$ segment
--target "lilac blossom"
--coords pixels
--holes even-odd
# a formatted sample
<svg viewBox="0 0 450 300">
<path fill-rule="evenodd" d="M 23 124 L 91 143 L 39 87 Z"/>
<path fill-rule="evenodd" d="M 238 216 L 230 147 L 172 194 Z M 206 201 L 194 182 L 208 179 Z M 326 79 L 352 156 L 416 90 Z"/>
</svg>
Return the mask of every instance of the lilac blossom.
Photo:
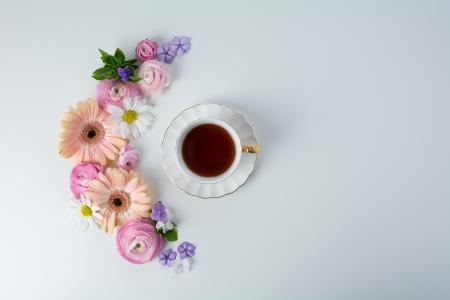
<svg viewBox="0 0 450 300">
<path fill-rule="evenodd" d="M 192 244 L 187 242 L 183 242 L 182 244 L 177 247 L 179 248 L 177 248 L 181 258 L 192 257 L 195 255 L 195 251 L 193 251 L 197 248 Z"/>
<path fill-rule="evenodd" d="M 178 56 L 180 56 L 184 54 L 190 50 L 191 45 L 189 41 L 189 38 L 182 36 L 184 37 L 181 37 L 175 36 L 172 40 L 170 47 L 170 50 Z"/>
<path fill-rule="evenodd" d="M 161 203 L 158 203 L 153 206 L 152 207 L 152 212 L 150 215 L 151 218 L 156 221 L 162 222 L 166 222 L 167 220 L 166 206 L 165 205 Z"/>
<path fill-rule="evenodd" d="M 165 62 L 169 64 L 173 61 L 176 55 L 176 53 L 171 50 L 170 47 L 170 43 L 166 43 L 161 46 L 158 46 L 157 51 L 157 56 L 159 61 Z"/>
<path fill-rule="evenodd" d="M 165 250 L 158 255 L 159 261 L 159 263 L 163 266 L 171 266 L 173 261 L 176 259 L 177 255 L 178 254 L 170 249 L 166 249 L 168 250 Z"/>
<path fill-rule="evenodd" d="M 130 79 L 128 78 L 132 73 L 131 68 L 130 70 L 128 66 L 124 67 L 126 68 L 118 68 L 117 70 L 118 74 L 123 82 L 126 82 Z"/>
</svg>

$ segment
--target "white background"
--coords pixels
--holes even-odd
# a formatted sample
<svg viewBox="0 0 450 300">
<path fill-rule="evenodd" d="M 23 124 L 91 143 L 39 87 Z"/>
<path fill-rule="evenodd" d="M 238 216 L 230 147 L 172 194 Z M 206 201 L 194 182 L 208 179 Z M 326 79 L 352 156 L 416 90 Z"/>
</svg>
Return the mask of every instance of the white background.
<svg viewBox="0 0 450 300">
<path fill-rule="evenodd" d="M 0 0 L 1 113 L 0 188 L 0 299 L 438 299 L 450 299 L 450 3 L 446 1 L 308 1 L 189 1 L 10 1 Z M 141 266 L 124 261 L 115 249 L 115 237 L 96 230 L 84 233 L 68 219 L 69 175 L 73 163 L 57 155 L 59 122 L 69 107 L 94 95 L 97 82 L 89 76 L 101 63 L 97 48 L 112 52 L 119 46 L 130 58 L 138 41 L 147 38 L 163 43 L 178 35 L 191 37 L 192 49 L 169 66 L 174 80 L 167 93 L 154 101 L 154 127 L 131 145 L 143 154 L 136 170 L 151 187 L 154 201 L 161 199 L 169 206 L 169 214 L 179 226 L 179 242 L 188 241 L 198 246 L 190 274 L 178 276 L 155 260 Z M 207 101 L 229 105 L 246 117 L 263 149 L 250 180 L 235 193 L 220 199 L 205 200 L 193 197 L 176 188 L 166 175 L 161 161 L 160 146 L 164 132 L 174 117 L 186 108 Z M 162 249 L 175 248 L 179 243 L 165 243 Z"/>
</svg>

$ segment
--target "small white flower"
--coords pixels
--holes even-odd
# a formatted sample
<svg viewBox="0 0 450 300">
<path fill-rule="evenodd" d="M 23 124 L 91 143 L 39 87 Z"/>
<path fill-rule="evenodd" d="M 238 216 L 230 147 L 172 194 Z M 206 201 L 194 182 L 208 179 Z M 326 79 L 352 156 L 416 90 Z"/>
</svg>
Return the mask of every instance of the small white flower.
<svg viewBox="0 0 450 300">
<path fill-rule="evenodd" d="M 135 99 L 128 98 L 124 98 L 123 103 L 124 110 L 118 106 L 110 105 L 108 108 L 110 115 L 107 119 L 108 122 L 113 125 L 112 132 L 130 140 L 138 138 L 140 134 L 144 133 L 150 129 L 153 120 L 153 116 L 151 112 L 152 106 L 146 104 L 147 99 L 141 99 L 139 95 L 133 98 Z"/>
<path fill-rule="evenodd" d="M 162 229 L 163 231 L 163 233 L 165 233 L 170 230 L 173 229 L 173 225 L 172 222 L 168 221 L 165 222 L 165 223 L 158 221 L 156 225 L 156 229 L 158 230 Z"/>
<path fill-rule="evenodd" d="M 190 262 L 188 258 L 181 259 L 178 255 L 176 258 L 176 259 L 171 262 L 170 266 L 174 268 L 174 271 L 177 275 L 181 273 L 188 273 L 190 269 Z"/>
<path fill-rule="evenodd" d="M 69 211 L 71 212 L 70 217 L 71 220 L 75 220 L 77 226 L 79 226 L 85 231 L 90 227 L 94 228 L 101 229 L 100 221 L 104 218 L 102 215 L 98 213 L 100 207 L 91 205 L 91 201 L 82 194 L 79 199 L 73 197 L 69 199 Z"/>
</svg>

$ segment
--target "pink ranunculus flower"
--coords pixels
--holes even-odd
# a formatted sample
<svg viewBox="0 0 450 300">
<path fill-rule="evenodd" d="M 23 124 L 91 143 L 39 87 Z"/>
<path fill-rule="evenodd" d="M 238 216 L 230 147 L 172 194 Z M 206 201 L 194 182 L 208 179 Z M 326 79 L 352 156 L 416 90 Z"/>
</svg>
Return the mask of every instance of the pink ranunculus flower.
<svg viewBox="0 0 450 300">
<path fill-rule="evenodd" d="M 137 83 L 143 95 L 147 95 L 153 98 L 158 96 L 161 94 L 165 87 L 169 86 L 170 82 L 170 76 L 169 71 L 164 63 L 154 60 L 148 60 L 143 62 L 141 66 L 136 70 L 136 76 L 137 76 L 143 79 L 137 82 Z"/>
<path fill-rule="evenodd" d="M 117 232 L 116 241 L 118 251 L 122 257 L 130 262 L 137 264 L 142 264 L 147 262 L 154 258 L 159 252 L 161 247 L 162 241 L 161 235 L 155 234 L 154 227 L 148 219 L 136 219 L 129 222 L 119 228 Z"/>
<path fill-rule="evenodd" d="M 127 144 L 125 144 L 122 148 L 119 155 L 119 159 L 118 163 L 119 167 L 128 171 L 133 170 L 140 156 L 140 154 L 134 150 L 133 149 L 132 147 Z"/>
<path fill-rule="evenodd" d="M 117 106 L 123 109 L 123 99 L 127 97 L 133 98 L 140 95 L 140 90 L 136 83 L 130 82 L 124 83 L 119 81 L 113 80 L 103 80 L 98 83 L 97 88 L 97 101 L 99 105 L 104 111 L 108 111 L 108 107 L 111 105 Z"/>
<path fill-rule="evenodd" d="M 143 61 L 150 60 L 154 58 L 156 54 L 156 51 L 158 46 L 157 42 L 149 40 L 141 40 L 136 47 L 135 51 L 135 55 L 136 59 Z"/>
<path fill-rule="evenodd" d="M 70 174 L 70 188 L 76 198 L 80 198 L 80 195 L 87 191 L 89 187 L 89 181 L 93 180 L 98 178 L 98 173 L 103 171 L 103 166 L 99 163 L 78 163 L 72 170 Z"/>
</svg>

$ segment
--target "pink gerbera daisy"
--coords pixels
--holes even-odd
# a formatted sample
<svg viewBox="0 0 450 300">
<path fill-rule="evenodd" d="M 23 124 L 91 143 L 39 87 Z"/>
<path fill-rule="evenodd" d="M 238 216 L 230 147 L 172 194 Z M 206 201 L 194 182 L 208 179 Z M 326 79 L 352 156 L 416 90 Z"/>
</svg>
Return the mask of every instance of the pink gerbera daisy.
<svg viewBox="0 0 450 300">
<path fill-rule="evenodd" d="M 85 192 L 85 196 L 91 200 L 93 204 L 100 207 L 100 212 L 103 216 L 102 225 L 106 233 L 112 234 L 114 227 L 125 224 L 129 221 L 142 218 L 148 218 L 150 213 L 151 203 L 150 191 L 148 187 L 141 178 L 139 178 L 137 173 L 132 170 L 128 172 L 126 170 L 115 168 L 107 168 L 105 175 L 99 172 L 98 178 L 89 182 L 90 188 Z"/>
<path fill-rule="evenodd" d="M 76 108 L 69 106 L 69 112 L 65 112 L 65 117 L 60 123 L 64 131 L 58 135 L 63 140 L 58 143 L 59 154 L 66 158 L 72 157 L 74 163 L 86 162 L 91 163 L 99 162 L 106 166 L 106 158 L 112 160 L 116 159 L 121 148 L 127 142 L 121 137 L 111 132 L 112 126 L 105 121 L 109 114 L 99 108 L 96 100 L 88 99 L 84 102 L 78 102 Z"/>
</svg>

